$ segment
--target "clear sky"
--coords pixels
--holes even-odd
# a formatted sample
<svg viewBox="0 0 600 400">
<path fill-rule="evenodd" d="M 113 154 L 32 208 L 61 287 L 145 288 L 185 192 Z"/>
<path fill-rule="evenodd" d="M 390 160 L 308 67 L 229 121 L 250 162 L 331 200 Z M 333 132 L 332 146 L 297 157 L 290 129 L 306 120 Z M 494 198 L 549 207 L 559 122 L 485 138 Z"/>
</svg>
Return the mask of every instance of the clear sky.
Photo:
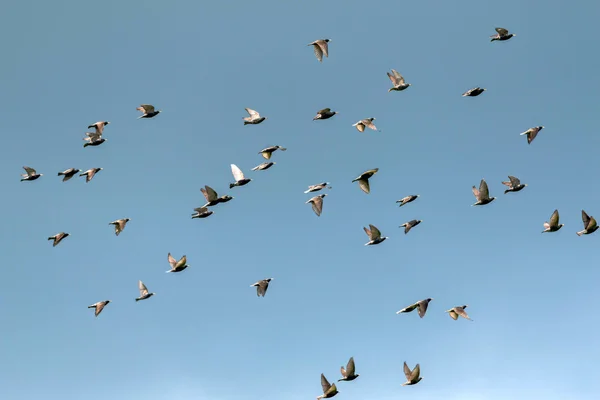
<svg viewBox="0 0 600 400">
<path fill-rule="evenodd" d="M 338 400 L 412 398 L 417 400 L 596 399 L 600 391 L 598 372 L 599 233 L 578 237 L 575 232 L 582 229 L 581 209 L 600 218 L 597 121 L 600 88 L 597 25 L 600 6 L 594 2 L 526 1 L 253 1 L 24 1 L 5 3 L 0 31 L 4 39 L 0 101 L 3 271 L 0 283 L 0 398 L 10 400 L 133 400 L 282 400 L 313 399 L 321 393 L 320 373 L 334 381 L 340 378 L 339 367 L 354 355 L 359 379 L 338 384 Z M 190 219 L 193 209 L 205 203 L 199 190 L 205 184 L 236 199 L 213 208 L 214 214 L 205 220 Z M 331 181 L 320 219 L 307 204 L 306 186 Z M 82 148 L 87 125 L 110 120 L 102 146 Z M 69 168 L 104 167 L 89 184 L 78 176 L 63 184 L 56 173 Z M 485 177 L 496 202 L 475 208 L 471 187 Z M 289 149 L 272 155 L 277 164 L 266 172 L 249 170 L 264 161 L 257 151 L 273 144 Z M 403 387 L 402 363 L 420 364 L 423 380 L 416 386 Z M 388 70 L 397 69 L 413 86 L 403 92 L 388 93 Z M 433 298 L 426 316 L 395 314 L 397 310 L 428 297 Z M 319 38 L 331 38 L 329 57 L 320 64 L 307 44 Z M 190 268 L 179 274 L 166 274 L 168 251 L 178 258 L 186 253 Z M 350 180 L 371 168 L 379 168 L 367 196 Z M 530 185 L 522 192 L 504 195 L 502 182 L 510 173 Z M 246 186 L 229 189 L 232 162 L 254 180 Z M 375 224 L 389 240 L 377 246 L 365 247 L 367 224 Z M 559 209 L 565 227 L 557 233 L 540 234 L 554 209 Z M 243 126 L 244 107 L 254 108 L 269 119 L 257 126 Z M 452 320 L 443 311 L 464 303 L 474 322 Z M 137 107 L 145 102 L 165 111 L 154 119 L 138 119 Z M 373 116 L 380 131 L 357 132 L 352 123 Z M 489 42 L 498 25 L 518 35 L 507 42 Z M 264 299 L 249 285 L 268 276 L 274 278 Z M 35 182 L 19 182 L 24 164 L 45 175 Z M 538 125 L 546 126 L 530 146 L 519 133 Z M 318 110 L 327 107 L 341 113 L 326 121 L 311 121 Z M 156 296 L 136 304 L 140 278 Z M 108 222 L 125 217 L 132 219 L 118 238 Z M 105 299 L 113 300 L 96 319 L 88 305 Z M 62 231 L 72 234 L 55 248 L 45 238 Z M 463 98 L 460 94 L 477 85 L 488 89 L 478 98 Z M 421 194 L 419 200 L 399 209 L 395 201 L 409 194 Z M 405 235 L 399 224 L 419 218 L 424 222 Z"/>
</svg>

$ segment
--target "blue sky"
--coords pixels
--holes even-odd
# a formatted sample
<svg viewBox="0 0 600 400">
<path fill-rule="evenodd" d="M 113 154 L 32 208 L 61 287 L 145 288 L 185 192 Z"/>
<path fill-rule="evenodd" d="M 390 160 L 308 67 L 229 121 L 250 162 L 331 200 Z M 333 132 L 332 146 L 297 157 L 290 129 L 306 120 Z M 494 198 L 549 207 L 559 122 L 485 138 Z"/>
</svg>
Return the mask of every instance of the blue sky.
<svg viewBox="0 0 600 400">
<path fill-rule="evenodd" d="M 91 2 L 57 1 L 50 3 L 23 1 L 6 5 L 0 30 L 4 38 L 0 104 L 3 145 L 0 167 L 4 272 L 0 284 L 0 386 L 5 399 L 218 399 L 309 399 L 321 394 L 319 374 L 337 381 L 340 367 L 354 355 L 360 379 L 340 383 L 337 399 L 462 399 L 594 399 L 599 392 L 598 371 L 597 265 L 598 233 L 578 238 L 581 209 L 600 217 L 600 190 L 596 179 L 599 138 L 595 131 L 599 88 L 596 19 L 600 6 L 590 1 L 579 7 L 556 1 L 367 2 L 347 1 Z M 236 199 L 213 208 L 214 214 L 205 220 L 190 220 L 191 211 L 205 202 L 199 190 L 205 184 Z M 306 204 L 306 186 L 327 180 L 332 184 L 319 219 Z M 86 125 L 103 120 L 112 122 L 105 130 L 106 143 L 96 148 L 82 148 Z M 477 185 L 484 177 L 498 200 L 484 207 L 473 207 L 472 185 Z M 103 168 L 88 185 L 79 176 L 64 184 L 55 174 L 69 168 Z M 272 144 L 288 147 L 272 156 L 277 165 L 266 171 L 249 171 L 263 161 L 257 151 Z M 397 69 L 413 86 L 401 93 L 387 93 L 389 69 Z M 402 362 L 421 365 L 423 382 L 403 388 Z M 433 298 L 425 318 L 394 312 L 427 296 Z M 307 44 L 319 38 L 330 38 L 330 56 L 320 65 Z M 180 274 L 166 274 L 168 251 L 178 258 L 186 253 L 190 267 Z M 511 173 L 530 185 L 522 192 L 504 195 L 502 182 Z M 558 207 L 564 227 L 557 233 L 541 235 L 542 225 Z M 363 171 L 378 167 L 367 196 L 351 181 Z M 246 186 L 229 189 L 232 162 L 254 180 Z M 389 240 L 369 248 L 362 227 L 375 224 Z M 137 105 L 150 102 L 165 112 L 151 120 L 138 120 Z M 443 311 L 464 303 L 475 322 L 451 320 Z M 270 118 L 259 126 L 242 126 L 247 106 Z M 373 116 L 382 132 L 356 132 L 352 123 Z M 507 42 L 489 42 L 497 25 L 518 34 Z M 257 299 L 253 281 L 274 277 L 266 297 Z M 45 175 L 35 182 L 19 182 L 23 164 Z M 546 127 L 530 146 L 519 133 L 539 124 Z M 312 117 L 325 106 L 341 113 L 330 120 L 312 122 Z M 139 278 L 157 295 L 137 304 Z M 97 319 L 86 306 L 105 299 L 113 300 Z M 118 238 L 108 222 L 125 217 L 132 219 Z M 54 249 L 45 238 L 61 231 L 72 234 Z M 394 201 L 412 193 L 422 195 L 417 201 L 399 209 Z M 413 218 L 425 221 L 405 236 L 399 225 Z M 476 85 L 489 90 L 475 99 L 459 96 Z"/>
</svg>

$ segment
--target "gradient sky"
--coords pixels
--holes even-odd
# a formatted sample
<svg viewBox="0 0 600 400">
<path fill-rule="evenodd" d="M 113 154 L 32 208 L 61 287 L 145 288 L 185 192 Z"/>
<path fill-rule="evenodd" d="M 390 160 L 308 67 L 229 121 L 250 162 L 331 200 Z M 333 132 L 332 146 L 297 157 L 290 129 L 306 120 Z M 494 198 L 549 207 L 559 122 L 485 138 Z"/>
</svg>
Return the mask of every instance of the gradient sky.
<svg viewBox="0 0 600 400">
<path fill-rule="evenodd" d="M 595 399 L 600 392 L 598 372 L 598 234 L 580 237 L 581 209 L 600 217 L 596 124 L 600 86 L 597 29 L 598 3 L 530 0 L 480 1 L 217 1 L 24 1 L 5 3 L 0 30 L 4 39 L 0 98 L 2 143 L 0 168 L 4 272 L 0 284 L 0 397 L 9 400 L 133 400 L 282 400 L 313 399 L 321 393 L 319 374 L 339 380 L 339 367 L 354 355 L 360 379 L 339 383 L 337 400 L 412 398 L 416 400 Z M 214 214 L 205 220 L 190 220 L 192 210 L 205 202 L 199 190 L 205 184 L 236 199 L 213 208 Z M 332 182 L 320 219 L 307 204 L 306 186 L 324 181 Z M 103 146 L 84 148 L 82 139 L 89 123 L 108 120 Z M 63 184 L 56 173 L 69 168 L 105 168 L 88 184 L 79 176 Z M 471 187 L 485 177 L 496 202 L 475 208 Z M 257 151 L 272 144 L 289 148 L 272 156 L 277 164 L 267 171 L 249 171 L 263 161 Z M 423 380 L 416 386 L 403 387 L 402 362 L 421 365 Z M 407 91 L 388 93 L 388 70 L 395 68 L 413 85 Z M 394 312 L 428 296 L 433 298 L 425 318 Z M 329 57 L 320 64 L 307 44 L 319 38 L 331 38 Z M 179 274 L 166 274 L 168 251 L 178 258 L 186 253 L 190 268 Z M 233 162 L 254 180 L 246 186 L 228 190 Z M 363 171 L 378 167 L 367 196 L 351 181 Z M 504 195 L 502 182 L 510 173 L 529 185 L 524 191 Z M 363 226 L 376 225 L 389 240 L 368 248 Z M 558 207 L 564 229 L 542 236 L 543 224 Z M 139 120 L 135 108 L 145 102 L 165 111 L 153 120 Z M 474 322 L 450 319 L 444 310 L 467 303 Z M 242 126 L 247 106 L 270 118 L 258 126 Z M 373 116 L 381 132 L 356 132 L 352 123 Z M 518 34 L 507 42 L 489 42 L 497 25 Z M 275 278 L 263 299 L 248 285 L 268 277 Z M 45 175 L 35 182 L 19 182 L 24 164 Z M 326 106 L 341 113 L 330 120 L 312 122 L 313 115 Z M 139 278 L 157 295 L 136 304 Z M 538 125 L 546 126 L 530 146 L 519 133 Z M 86 306 L 105 299 L 113 300 L 97 319 Z M 132 219 L 118 238 L 108 222 L 125 217 Z M 460 94 L 476 85 L 489 89 L 478 98 L 463 98 Z M 405 236 L 399 225 L 413 218 L 425 221 Z M 55 248 L 45 238 L 62 231 L 72 234 Z M 395 201 L 409 194 L 421 194 L 417 201 L 399 209 Z"/>
</svg>

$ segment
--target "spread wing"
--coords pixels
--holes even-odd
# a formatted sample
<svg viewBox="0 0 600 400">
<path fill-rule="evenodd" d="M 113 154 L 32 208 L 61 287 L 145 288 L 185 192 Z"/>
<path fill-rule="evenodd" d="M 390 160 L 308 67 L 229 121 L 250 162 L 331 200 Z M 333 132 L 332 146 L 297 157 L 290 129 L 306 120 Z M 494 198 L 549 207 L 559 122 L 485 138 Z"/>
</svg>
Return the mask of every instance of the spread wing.
<svg viewBox="0 0 600 400">
<path fill-rule="evenodd" d="M 465 312 L 463 307 L 456 307 L 455 310 L 456 313 L 466 319 L 471 320 L 467 313 Z"/>
<path fill-rule="evenodd" d="M 315 196 L 310 200 L 312 207 L 313 210 L 317 216 L 320 216 L 322 212 L 323 205 L 323 201 L 322 197 L 318 196 Z"/>
<path fill-rule="evenodd" d="M 591 217 L 590 218 L 588 223 L 585 227 L 586 230 L 590 230 L 595 228 L 597 226 L 597 222 L 593 216 Z"/>
<path fill-rule="evenodd" d="M 187 264 L 187 259 L 186 255 L 183 255 L 180 260 L 176 263 L 176 267 L 181 267 Z"/>
<path fill-rule="evenodd" d="M 331 385 L 325 377 L 324 374 L 321 374 L 321 382 L 323 393 L 327 392 L 330 389 Z"/>
<path fill-rule="evenodd" d="M 480 183 L 479 194 L 480 192 L 481 197 L 486 199 L 489 198 L 489 191 L 487 183 L 482 179 Z"/>
<path fill-rule="evenodd" d="M 583 210 L 582 211 L 582 219 L 584 227 L 584 229 L 587 229 L 587 227 L 590 221 L 590 218 L 587 213 Z"/>
<path fill-rule="evenodd" d="M 381 233 L 378 228 L 371 224 L 368 226 L 370 227 L 371 237 L 373 239 L 378 239 L 381 237 Z"/>
<path fill-rule="evenodd" d="M 405 82 L 405 81 L 402 75 L 395 70 L 393 68 L 392 71 L 395 77 L 400 84 L 404 84 Z"/>
<path fill-rule="evenodd" d="M 137 109 L 147 114 L 153 113 L 155 110 L 154 106 L 152 105 L 147 104 L 143 104 Z"/>
<path fill-rule="evenodd" d="M 456 309 L 450 309 L 452 310 L 448 311 L 450 316 L 453 320 L 457 320 L 458 319 L 458 315 L 455 310 Z"/>
<path fill-rule="evenodd" d="M 245 108 L 245 109 L 252 118 L 260 118 L 260 114 L 256 111 L 248 108 Z"/>
<path fill-rule="evenodd" d="M 394 86 L 400 85 L 399 84 L 399 80 L 395 75 L 388 72 L 387 71 L 387 75 L 391 81 Z M 393 69 L 392 71 L 394 71 Z"/>
<path fill-rule="evenodd" d="M 36 174 L 36 170 L 27 166 L 23 166 L 23 168 L 29 176 L 34 175 Z"/>
<path fill-rule="evenodd" d="M 513 187 L 518 187 L 520 184 L 520 180 L 517 178 L 513 176 L 508 176 L 509 179 Z"/>
<path fill-rule="evenodd" d="M 539 131 L 539 129 L 537 129 L 533 128 L 535 129 L 530 129 L 528 134 L 527 135 L 528 144 L 529 144 L 534 140 L 537 135 Z"/>
<path fill-rule="evenodd" d="M 405 361 L 404 363 L 404 373 L 406 377 L 406 378 L 409 382 L 411 379 L 411 372 L 412 372 L 406 363 Z"/>
<path fill-rule="evenodd" d="M 235 180 L 238 181 L 245 179 L 244 176 L 243 172 L 234 164 L 231 164 L 231 170 Z"/>
<path fill-rule="evenodd" d="M 322 114 L 321 115 L 329 113 L 332 110 L 329 108 L 325 108 L 320 110 L 316 113 L 318 114 Z"/>
<path fill-rule="evenodd" d="M 408 379 L 412 382 L 418 379 L 420 375 L 420 366 L 418 363 L 413 370 L 410 376 L 410 379 Z"/>
<path fill-rule="evenodd" d="M 323 52 L 321 46 L 317 43 L 315 41 L 314 45 L 313 43 L 314 53 L 319 62 L 322 62 Z"/>
<path fill-rule="evenodd" d="M 144 283 L 140 280 L 138 284 L 139 289 L 140 293 L 141 298 L 142 297 L 148 294 L 148 290 Z"/>
<path fill-rule="evenodd" d="M 328 42 L 324 41 L 325 40 L 321 40 L 317 42 L 318 44 L 318 46 L 322 51 L 326 58 L 327 56 L 328 58 Z"/>
<path fill-rule="evenodd" d="M 365 232 L 371 240 L 371 230 L 365 227 L 363 227 L 363 228 Z"/>
<path fill-rule="evenodd" d="M 420 317 L 421 318 L 423 318 L 425 316 L 428 306 L 428 302 L 426 301 L 422 301 L 418 303 L 418 313 Z"/>
<path fill-rule="evenodd" d="M 256 293 L 260 296 L 264 296 L 265 295 L 268 288 L 269 283 L 267 280 L 263 280 L 259 282 L 258 287 L 258 293 Z"/>
<path fill-rule="evenodd" d="M 550 219 L 549 224 L 551 226 L 558 226 L 559 222 L 559 214 L 558 210 L 555 210 L 552 215 Z"/>
<path fill-rule="evenodd" d="M 473 193 L 477 200 L 480 200 L 480 193 L 478 189 L 477 190 L 476 186 L 473 186 L 472 189 Z"/>
<path fill-rule="evenodd" d="M 371 120 L 366 119 L 361 121 L 365 126 L 373 130 L 377 130 L 376 126 L 374 124 Z"/>
<path fill-rule="evenodd" d="M 362 179 L 358 180 L 358 183 L 361 190 L 367 194 L 371 193 L 370 192 L 370 185 L 367 177 L 366 179 Z"/>
<path fill-rule="evenodd" d="M 351 357 L 347 363 L 346 372 L 348 376 L 353 376 L 355 373 L 355 365 L 353 357 Z"/>
<path fill-rule="evenodd" d="M 168 252 L 168 261 L 172 268 L 174 268 L 177 262 L 173 257 L 170 252 L 169 254 Z"/>
<path fill-rule="evenodd" d="M 217 199 L 218 197 L 216 191 L 207 185 L 205 185 L 205 189 L 201 188 L 201 190 L 207 201 L 213 201 Z"/>
<path fill-rule="evenodd" d="M 508 34 L 508 30 L 507 30 L 503 28 L 495 28 L 496 31 L 499 35 L 504 36 Z"/>
</svg>

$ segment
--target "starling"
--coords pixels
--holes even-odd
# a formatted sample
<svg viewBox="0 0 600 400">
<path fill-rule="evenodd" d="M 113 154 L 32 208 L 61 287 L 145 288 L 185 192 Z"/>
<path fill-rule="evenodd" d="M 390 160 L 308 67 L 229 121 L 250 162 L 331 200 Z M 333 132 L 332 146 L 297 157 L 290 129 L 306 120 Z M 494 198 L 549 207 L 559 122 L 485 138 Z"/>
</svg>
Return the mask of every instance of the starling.
<svg viewBox="0 0 600 400">
<path fill-rule="evenodd" d="M 365 128 L 366 127 L 373 130 L 378 131 L 379 131 L 373 122 L 376 118 L 367 118 L 359 121 L 352 125 L 354 127 L 360 132 L 364 132 Z"/>
<path fill-rule="evenodd" d="M 410 221 L 405 223 L 400 226 L 405 228 L 404 231 L 406 235 L 413 227 L 414 227 L 422 222 L 422 220 L 412 220 Z"/>
<path fill-rule="evenodd" d="M 534 139 L 535 139 L 538 134 L 544 127 L 545 126 L 539 126 L 528 129 L 527 131 L 521 133 L 520 135 L 527 135 L 527 141 L 529 145 Z"/>
<path fill-rule="evenodd" d="M 407 381 L 407 382 L 403 383 L 402 386 L 413 385 L 417 383 L 423 379 L 420 376 L 420 365 L 416 364 L 415 368 L 411 371 L 405 361 L 404 364 L 404 373 L 406 377 Z"/>
<path fill-rule="evenodd" d="M 387 72 L 387 75 L 391 81 L 393 85 L 393 87 L 389 89 L 388 88 L 388 93 L 392 91 L 402 91 L 408 88 L 412 84 L 407 84 L 406 85 L 405 80 L 401 74 L 396 71 L 397 70 L 391 69 L 392 73 Z"/>
<path fill-rule="evenodd" d="M 37 179 L 42 176 L 44 175 L 42 174 L 38 174 L 35 169 L 31 168 L 27 166 L 23 166 L 23 168 L 26 172 L 26 174 L 21 174 L 22 178 L 21 181 L 32 181 Z"/>
<path fill-rule="evenodd" d="M 267 291 L 270 281 L 274 279 L 272 278 L 267 278 L 250 285 L 250 287 L 256 287 L 257 291 L 257 296 L 262 297 L 264 297 Z"/>
<path fill-rule="evenodd" d="M 479 191 L 474 185 L 472 188 L 473 193 L 477 200 L 478 201 L 471 206 L 485 205 L 490 203 L 496 199 L 496 197 L 490 198 L 488 186 L 483 178 L 480 183 Z"/>
<path fill-rule="evenodd" d="M 504 194 L 508 193 L 509 192 L 517 192 L 529 185 L 525 184 L 521 184 L 519 179 L 513 176 L 508 176 L 509 180 L 510 181 L 504 181 L 501 183 L 508 187 L 509 188 L 505 190 Z"/>
<path fill-rule="evenodd" d="M 584 228 L 582 231 L 576 232 L 578 236 L 590 234 L 596 231 L 598 228 L 597 222 L 593 216 L 588 216 L 588 215 L 583 209 L 582 211 L 582 219 Z"/>
<path fill-rule="evenodd" d="M 328 195 L 326 194 L 322 194 L 315 196 L 308 200 L 305 204 L 311 203 L 314 213 L 318 216 L 320 216 L 322 212 L 323 202 L 323 198 Z"/>
<path fill-rule="evenodd" d="M 359 176 L 353 180 L 351 181 L 354 182 L 358 181 L 360 189 L 365 193 L 368 194 L 370 193 L 370 187 L 369 180 L 372 176 L 378 172 L 378 168 L 376 168 L 364 172 Z"/>
<path fill-rule="evenodd" d="M 79 172 L 81 171 L 79 169 L 71 168 L 70 168 L 62 172 L 58 172 L 58 176 L 63 176 L 63 177 L 62 181 L 65 182 L 69 180 Z"/>
<path fill-rule="evenodd" d="M 171 266 L 170 270 L 166 271 L 166 273 L 175 272 L 180 272 L 186 269 L 190 265 L 187 265 L 187 258 L 184 254 L 179 261 L 177 261 L 172 257 L 171 253 L 168 253 L 168 261 Z"/>
<path fill-rule="evenodd" d="M 330 41 L 330 39 L 319 39 L 307 45 L 309 46 L 313 45 L 315 55 L 319 62 L 322 62 L 323 54 L 327 57 L 328 57 L 328 44 Z"/>
<path fill-rule="evenodd" d="M 233 197 L 228 195 L 224 195 L 218 198 L 217 192 L 206 184 L 205 187 L 200 189 L 205 198 L 207 202 L 203 207 L 207 207 L 214 206 L 220 203 L 224 203 L 229 201 L 233 199 Z"/>
<path fill-rule="evenodd" d="M 337 388 L 335 384 L 330 384 L 327 380 L 323 374 L 321 374 L 321 382 L 323 393 L 324 394 L 319 396 L 318 395 L 317 400 L 321 400 L 321 399 L 334 397 L 338 392 Z"/>
<path fill-rule="evenodd" d="M 365 246 L 370 245 L 375 245 L 380 243 L 387 239 L 389 237 L 383 237 L 382 238 L 380 230 L 373 225 L 371 224 L 370 223 L 369 228 L 363 227 L 364 230 L 368 237 L 369 237 L 370 241 L 365 244 Z"/>
<path fill-rule="evenodd" d="M 213 214 L 213 211 L 209 211 L 206 207 L 200 207 L 198 208 L 194 208 L 195 213 L 193 214 L 192 215 L 192 219 L 197 218 L 204 218 L 208 217 Z"/>
<path fill-rule="evenodd" d="M 555 232 L 557 231 L 565 225 L 563 224 L 559 224 L 559 213 L 557 209 L 556 209 L 551 216 L 550 221 L 548 222 L 544 222 L 544 226 L 545 230 L 541 232 L 543 233 L 548 232 Z"/>
<path fill-rule="evenodd" d="M 509 39 L 517 35 L 515 34 L 509 33 L 507 29 L 501 28 L 495 28 L 497 34 L 490 36 L 492 42 L 497 40 L 498 41 L 504 41 Z"/>
<path fill-rule="evenodd" d="M 474 97 L 478 96 L 482 93 L 487 90 L 487 89 L 479 87 L 475 87 L 475 88 L 470 89 L 463 93 L 462 96 L 463 97 Z"/>
<path fill-rule="evenodd" d="M 92 168 L 80 174 L 79 176 L 86 176 L 86 183 L 87 183 L 92 180 L 96 173 L 104 169 L 102 168 Z"/>
<path fill-rule="evenodd" d="M 159 110 L 155 110 L 155 106 L 147 104 L 143 104 L 139 107 L 135 109 L 138 110 L 142 112 L 144 114 L 137 118 L 139 119 L 142 118 L 152 118 L 162 112 Z"/>
<path fill-rule="evenodd" d="M 71 235 L 68 233 L 62 232 L 50 237 L 49 236 L 47 240 L 53 240 L 53 247 L 57 246 L 62 240 Z"/>
<path fill-rule="evenodd" d="M 102 138 L 102 134 L 95 132 L 97 133 L 86 132 L 86 136 L 82 139 L 87 142 L 83 145 L 84 148 L 88 146 L 97 146 L 105 142 L 108 139 Z"/>
<path fill-rule="evenodd" d="M 90 308 L 95 308 L 95 315 L 96 317 L 101 313 L 105 306 L 111 302 L 110 300 L 106 300 L 104 301 L 98 302 L 87 307 Z"/>
<path fill-rule="evenodd" d="M 233 176 L 236 181 L 236 182 L 228 184 L 230 189 L 237 186 L 243 186 L 253 180 L 249 178 L 245 178 L 243 173 L 235 164 L 231 164 L 231 169 Z"/>
<path fill-rule="evenodd" d="M 95 133 L 101 136 L 106 125 L 110 124 L 110 122 L 106 121 L 102 122 L 97 122 L 93 124 L 88 126 L 88 130 L 90 128 L 95 128 Z"/>
<path fill-rule="evenodd" d="M 262 170 L 266 170 L 268 169 L 275 164 L 277 163 L 273 162 L 265 162 L 263 163 L 262 163 L 253 168 L 252 167 L 252 171 Z"/>
<path fill-rule="evenodd" d="M 154 293 L 149 293 L 149 292 L 145 284 L 140 280 L 138 283 L 138 287 L 140 292 L 140 297 L 136 298 L 136 302 L 147 299 L 152 296 L 156 294 Z"/>
<path fill-rule="evenodd" d="M 130 220 L 129 218 L 126 218 L 117 220 L 114 221 L 109 223 L 109 225 L 114 225 L 115 233 L 116 236 L 120 236 L 118 235 L 124 230 L 126 225 Z"/>
<path fill-rule="evenodd" d="M 331 183 L 327 182 L 324 182 L 316 185 L 312 185 L 308 186 L 308 190 L 304 191 L 304 193 L 307 193 L 319 191 L 325 188 L 331 189 L 331 186 L 327 186 Z"/>
<path fill-rule="evenodd" d="M 335 111 L 333 111 L 332 112 L 330 108 L 326 108 L 319 110 L 313 120 L 321 120 L 328 119 L 332 117 L 337 114 L 339 113 Z"/>
<path fill-rule="evenodd" d="M 269 160 L 271 157 L 273 152 L 277 150 L 285 151 L 288 149 L 278 145 L 275 146 L 271 146 L 263 149 L 257 154 L 262 154 L 263 158 Z"/>
<path fill-rule="evenodd" d="M 343 366 L 340 369 L 342 377 L 343 378 L 337 381 L 351 381 L 355 379 L 360 376 L 360 374 L 356 374 L 355 371 L 355 363 L 353 357 L 350 357 L 345 370 Z"/>
<path fill-rule="evenodd" d="M 249 113 L 249 117 L 245 117 L 243 118 L 244 122 L 244 125 L 253 124 L 258 124 L 264 121 L 268 117 L 261 117 L 259 113 L 257 111 L 247 108 L 244 109 Z"/>
<path fill-rule="evenodd" d="M 396 312 L 396 314 L 404 313 L 408 313 L 414 311 L 416 308 L 418 311 L 419 317 L 422 318 L 425 316 L 428 306 L 429 302 L 434 299 L 430 298 L 427 298 L 427 299 L 419 301 L 415 303 Z"/>
<path fill-rule="evenodd" d="M 468 307 L 468 305 L 465 305 L 461 306 L 457 306 L 452 308 L 452 309 L 445 311 L 445 312 L 449 313 L 450 317 L 455 320 L 457 320 L 459 316 L 471 321 L 473 321 L 468 315 L 465 311 L 464 309 Z"/>
<path fill-rule="evenodd" d="M 411 202 L 412 202 L 417 199 L 421 195 L 410 195 L 396 201 L 396 203 L 402 203 L 398 206 L 400 207 Z"/>
</svg>

